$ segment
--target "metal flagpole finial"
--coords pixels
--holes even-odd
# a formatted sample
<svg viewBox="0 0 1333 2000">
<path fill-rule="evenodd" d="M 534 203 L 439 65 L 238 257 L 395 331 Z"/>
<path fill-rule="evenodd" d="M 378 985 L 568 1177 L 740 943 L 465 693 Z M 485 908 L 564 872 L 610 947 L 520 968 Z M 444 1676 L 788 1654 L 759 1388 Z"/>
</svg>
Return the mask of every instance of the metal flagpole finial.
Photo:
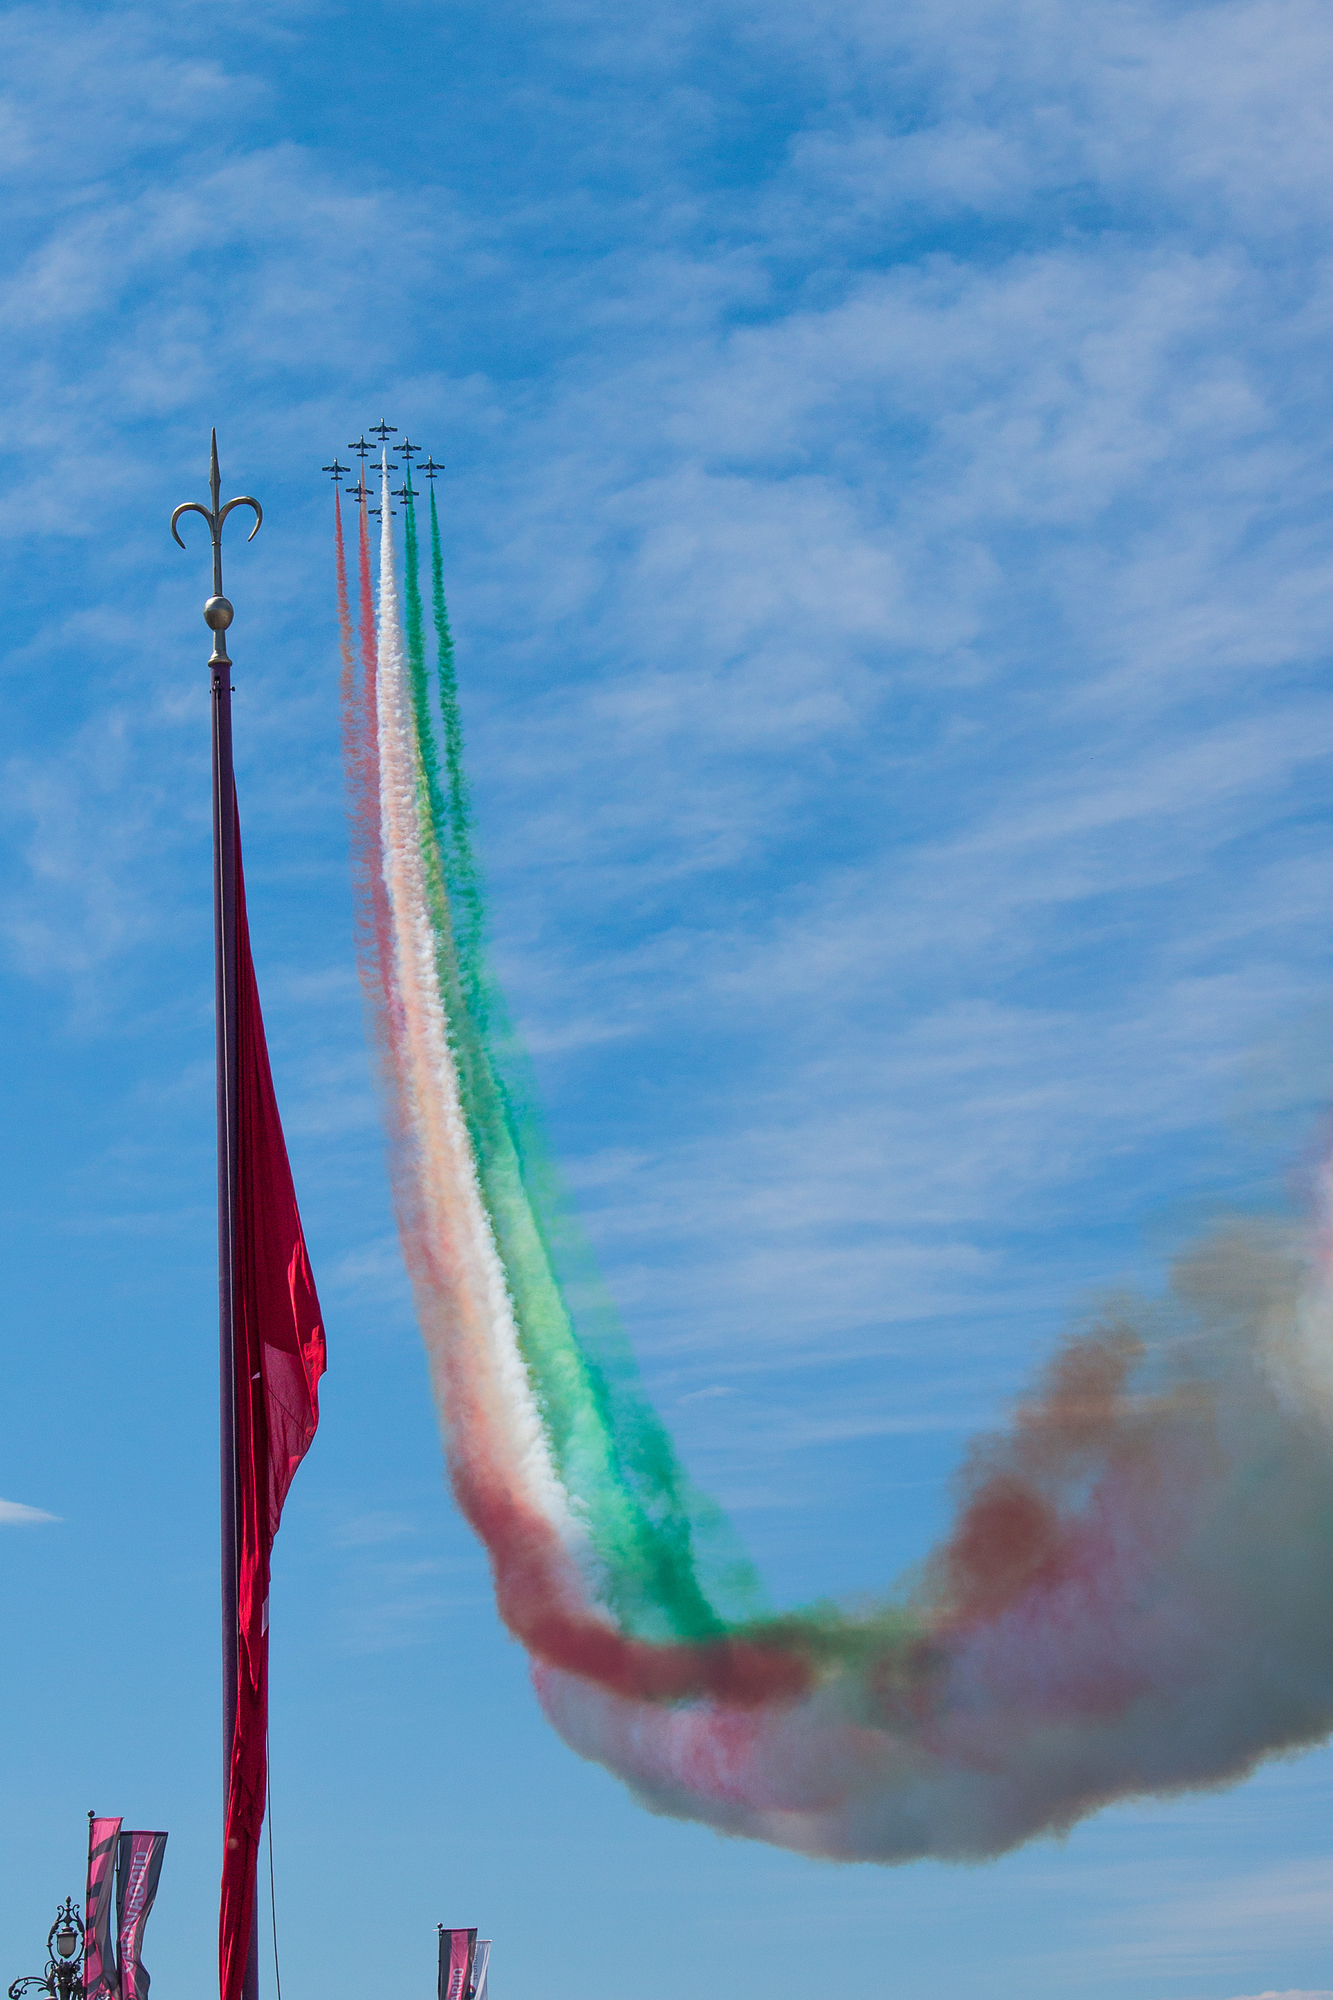
<svg viewBox="0 0 1333 2000">
<path fill-rule="evenodd" d="M 234 616 L 234 608 L 222 592 L 222 530 L 227 517 L 237 506 L 249 506 L 257 518 L 248 540 L 252 540 L 262 524 L 263 515 L 260 503 L 251 496 L 238 496 L 223 506 L 220 502 L 221 487 L 217 448 L 216 427 L 211 438 L 210 471 L 211 510 L 198 503 L 183 503 L 174 510 L 171 521 L 173 539 L 184 549 L 177 525 L 183 514 L 198 512 L 209 524 L 212 542 L 213 564 L 213 591 L 203 611 L 205 621 L 215 636 L 210 665 L 231 666 L 224 635 Z"/>
</svg>

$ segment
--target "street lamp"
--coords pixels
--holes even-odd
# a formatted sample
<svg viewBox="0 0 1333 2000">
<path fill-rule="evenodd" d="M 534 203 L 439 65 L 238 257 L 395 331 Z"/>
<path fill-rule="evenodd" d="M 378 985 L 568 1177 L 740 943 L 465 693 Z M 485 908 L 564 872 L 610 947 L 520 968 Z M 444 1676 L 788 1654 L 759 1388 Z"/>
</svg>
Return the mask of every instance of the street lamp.
<svg viewBox="0 0 1333 2000">
<path fill-rule="evenodd" d="M 48 1996 L 48 2000 L 83 2000 L 84 1986 L 81 1971 L 84 1928 L 78 1909 L 68 1897 L 58 1908 L 55 1920 L 48 1934 L 48 1961 L 43 1975 L 28 1975 L 15 1980 L 8 1989 L 10 2000 L 23 2000 L 23 1995 L 35 1990 Z"/>
</svg>

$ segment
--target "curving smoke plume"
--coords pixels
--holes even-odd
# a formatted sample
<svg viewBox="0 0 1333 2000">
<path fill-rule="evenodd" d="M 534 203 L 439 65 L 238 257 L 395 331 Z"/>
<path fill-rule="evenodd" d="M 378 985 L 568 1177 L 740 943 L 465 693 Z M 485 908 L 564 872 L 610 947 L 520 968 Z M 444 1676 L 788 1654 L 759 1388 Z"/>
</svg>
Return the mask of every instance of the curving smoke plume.
<svg viewBox="0 0 1333 2000">
<path fill-rule="evenodd" d="M 857 1617 L 824 1608 L 773 1618 L 720 1513 L 690 1487 L 608 1314 L 575 1329 L 564 1296 L 587 1259 L 542 1141 L 523 1060 L 485 960 L 485 910 L 473 849 L 434 494 L 429 507 L 436 685 L 428 679 L 414 502 L 408 484 L 403 601 L 385 497 L 375 617 L 365 503 L 359 516 L 359 617 L 352 616 L 339 511 L 337 560 L 362 971 L 383 1083 L 399 1221 L 458 1502 L 490 1553 L 500 1615 L 529 1651 L 543 1708 L 570 1746 L 616 1771 L 650 1807 L 821 1856 L 885 1860 L 989 1856 L 1123 1796 L 1225 1782 L 1270 1754 L 1321 1740 L 1333 1727 L 1333 1168 L 1321 1169 L 1308 1223 L 1222 1229 L 1178 1261 L 1162 1301 L 1127 1302 L 1066 1342 L 1006 1432 L 978 1439 L 962 1473 L 955 1526 L 908 1595 Z"/>
</svg>

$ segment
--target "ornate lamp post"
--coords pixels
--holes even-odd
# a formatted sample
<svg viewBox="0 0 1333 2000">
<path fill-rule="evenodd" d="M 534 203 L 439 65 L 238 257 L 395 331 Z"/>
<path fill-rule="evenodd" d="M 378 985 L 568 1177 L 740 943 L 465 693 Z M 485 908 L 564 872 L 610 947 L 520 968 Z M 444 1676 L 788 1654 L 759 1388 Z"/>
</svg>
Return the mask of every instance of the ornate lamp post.
<svg viewBox="0 0 1333 2000">
<path fill-rule="evenodd" d="M 82 1955 L 84 1928 L 78 1908 L 68 1897 L 64 1904 L 58 1907 L 56 1918 L 48 1934 L 48 1961 L 44 1973 L 25 1976 L 15 1980 L 8 1989 L 10 2000 L 23 2000 L 23 1996 L 34 1989 L 47 1995 L 49 2000 L 83 2000 Z"/>
</svg>

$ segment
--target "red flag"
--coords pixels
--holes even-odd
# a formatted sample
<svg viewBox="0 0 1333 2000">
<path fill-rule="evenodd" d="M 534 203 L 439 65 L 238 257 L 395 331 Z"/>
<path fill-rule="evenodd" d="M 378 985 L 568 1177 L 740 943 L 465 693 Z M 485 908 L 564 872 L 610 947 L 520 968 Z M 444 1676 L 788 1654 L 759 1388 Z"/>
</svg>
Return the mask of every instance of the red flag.
<svg viewBox="0 0 1333 2000">
<path fill-rule="evenodd" d="M 237 818 L 236 829 L 238 1114 L 237 1207 L 234 1229 L 235 1386 L 238 1520 L 238 1677 L 236 1715 L 229 1770 L 219 1938 L 221 2000 L 240 2000 L 254 1912 L 256 1866 L 265 1807 L 270 1549 L 288 1489 L 318 1425 L 318 1383 L 325 1369 L 324 1333 L 272 1082 L 249 938 Z"/>
</svg>

